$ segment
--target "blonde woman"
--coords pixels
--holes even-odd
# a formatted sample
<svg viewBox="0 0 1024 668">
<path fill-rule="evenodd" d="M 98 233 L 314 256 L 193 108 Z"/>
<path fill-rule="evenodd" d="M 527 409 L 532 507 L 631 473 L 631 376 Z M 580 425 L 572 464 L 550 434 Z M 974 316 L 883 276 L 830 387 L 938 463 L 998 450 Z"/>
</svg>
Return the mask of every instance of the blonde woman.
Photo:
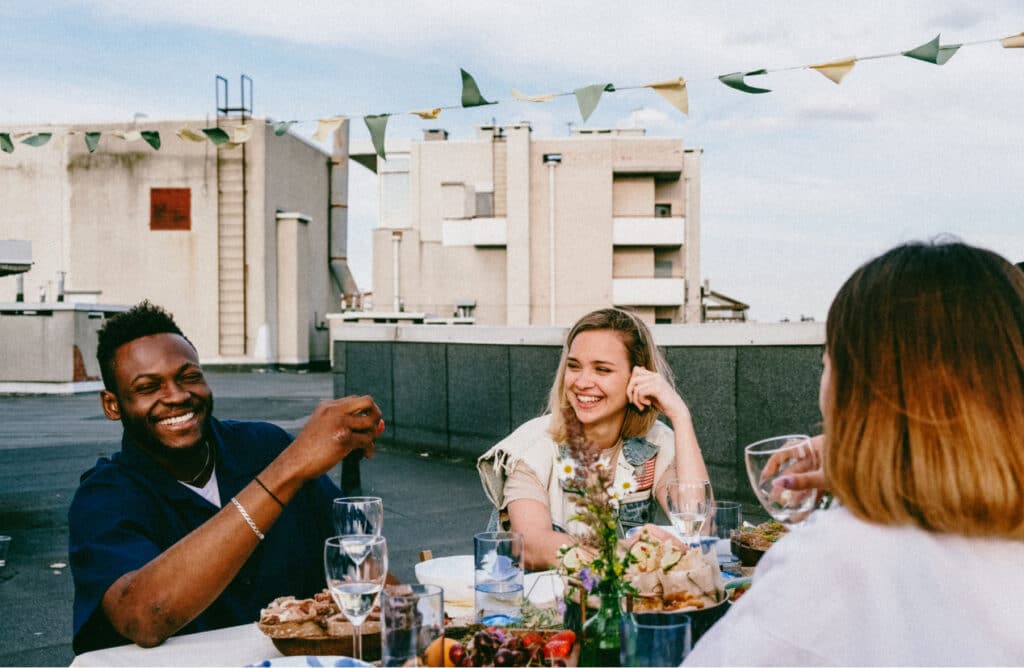
<svg viewBox="0 0 1024 668">
<path fill-rule="evenodd" d="M 545 570 L 556 565 L 560 546 L 570 544 L 586 529 L 569 520 L 574 511 L 571 496 L 563 488 L 556 470 L 561 449 L 572 429 L 581 429 L 585 440 L 600 450 L 615 472 L 615 484 L 626 492 L 620 502 L 619 519 L 624 528 L 649 522 L 654 497 L 653 492 L 665 477 L 675 474 L 706 480 L 707 472 L 692 424 L 689 409 L 674 387 L 670 371 L 643 322 L 634 314 L 618 309 L 605 309 L 586 314 L 570 329 L 549 398 L 548 413 L 524 424 L 478 459 L 478 466 L 486 494 L 500 513 L 500 526 L 524 534 L 526 567 Z M 656 419 L 662 413 L 672 422 L 674 430 Z"/>
<path fill-rule="evenodd" d="M 1024 665 L 1024 640 L 1019 625 L 1024 616 L 1024 303 L 1024 274 L 997 254 L 960 243 L 902 245 L 862 266 L 842 287 L 829 310 L 819 401 L 824 419 L 824 481 L 841 505 L 819 512 L 776 544 L 759 563 L 752 588 L 694 648 L 687 665 Z M 795 476 L 788 485 L 795 488 L 806 482 Z"/>
</svg>

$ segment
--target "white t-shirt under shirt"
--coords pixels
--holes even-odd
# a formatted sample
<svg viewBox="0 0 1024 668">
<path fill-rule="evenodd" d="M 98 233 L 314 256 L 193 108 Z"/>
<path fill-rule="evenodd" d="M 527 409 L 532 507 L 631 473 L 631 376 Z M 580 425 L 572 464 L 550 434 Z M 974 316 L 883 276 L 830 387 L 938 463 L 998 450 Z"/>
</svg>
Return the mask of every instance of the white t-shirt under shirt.
<svg viewBox="0 0 1024 668">
<path fill-rule="evenodd" d="M 209 479 L 204 486 L 198 487 L 185 482 L 178 481 L 184 486 L 202 497 L 218 508 L 222 506 L 217 483 L 216 472 L 215 466 L 212 471 Z"/>
<path fill-rule="evenodd" d="M 910 526 L 894 527 L 871 524 L 858 519 L 843 507 L 814 513 L 805 525 L 795 528 L 767 552 L 757 567 L 752 587 L 694 648 L 683 665 L 1024 665 L 1024 542 L 932 533 Z"/>
</svg>

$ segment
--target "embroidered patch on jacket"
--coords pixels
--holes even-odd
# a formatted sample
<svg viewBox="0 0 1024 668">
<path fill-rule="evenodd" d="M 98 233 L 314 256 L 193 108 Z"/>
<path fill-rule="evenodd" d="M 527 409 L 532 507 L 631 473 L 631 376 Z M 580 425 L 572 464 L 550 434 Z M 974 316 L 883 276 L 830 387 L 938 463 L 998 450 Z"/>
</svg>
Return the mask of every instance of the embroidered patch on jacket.
<svg viewBox="0 0 1024 668">
<path fill-rule="evenodd" d="M 634 468 L 633 476 L 636 484 L 636 492 L 652 489 L 655 475 L 656 459 L 651 459 Z"/>
</svg>

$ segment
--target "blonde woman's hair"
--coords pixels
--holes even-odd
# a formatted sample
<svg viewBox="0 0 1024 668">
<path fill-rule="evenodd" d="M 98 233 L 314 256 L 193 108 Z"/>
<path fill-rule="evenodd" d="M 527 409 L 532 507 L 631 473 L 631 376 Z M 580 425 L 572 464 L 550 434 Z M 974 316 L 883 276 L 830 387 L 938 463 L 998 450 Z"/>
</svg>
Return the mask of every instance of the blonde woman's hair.
<svg viewBox="0 0 1024 668">
<path fill-rule="evenodd" d="M 570 433 L 570 423 L 578 421 L 565 393 L 564 381 L 568 355 L 573 342 L 578 335 L 587 331 L 609 331 L 617 333 L 625 346 L 631 367 L 639 366 L 661 374 L 669 383 L 673 384 L 672 371 L 657 347 L 649 329 L 636 315 L 621 309 L 609 308 L 595 311 L 583 316 L 571 328 L 566 338 L 558 368 L 549 396 L 548 411 L 551 416 L 549 432 L 555 443 L 565 443 Z M 626 438 L 643 436 L 652 428 L 657 418 L 657 412 L 653 410 L 639 411 L 631 404 L 627 404 L 625 417 L 620 436 Z"/>
<path fill-rule="evenodd" d="M 888 525 L 913 525 L 936 532 L 1024 539 L 1024 273 L 997 254 L 954 241 L 903 244 L 862 266 L 844 283 L 829 310 L 825 346 L 831 366 L 831 381 L 825 396 L 825 471 L 831 490 L 848 509 L 862 519 Z"/>
</svg>

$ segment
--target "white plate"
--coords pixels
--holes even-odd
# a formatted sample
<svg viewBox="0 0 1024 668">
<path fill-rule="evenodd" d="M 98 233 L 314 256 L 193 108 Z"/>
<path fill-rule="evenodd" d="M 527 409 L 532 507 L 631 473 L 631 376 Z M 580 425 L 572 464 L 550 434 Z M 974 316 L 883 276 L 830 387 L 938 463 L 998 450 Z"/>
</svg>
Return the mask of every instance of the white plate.
<svg viewBox="0 0 1024 668">
<path fill-rule="evenodd" d="M 251 664 L 251 668 L 290 667 L 320 667 L 351 668 L 372 668 L 373 664 L 358 660 L 352 657 L 340 656 L 287 656 L 266 660 L 258 664 Z"/>
<path fill-rule="evenodd" d="M 473 555 L 446 556 L 417 563 L 415 569 L 417 580 L 422 584 L 435 584 L 444 588 L 445 607 L 473 607 L 474 561 Z M 561 579 L 554 570 L 527 574 L 524 577 L 524 591 L 533 604 L 538 606 L 553 605 L 562 595 L 563 587 Z"/>
<path fill-rule="evenodd" d="M 418 581 L 422 584 L 434 584 L 442 587 L 446 606 L 473 606 L 474 562 L 474 555 L 455 555 L 457 556 L 440 557 L 420 562 L 415 565 L 415 574 Z"/>
</svg>

